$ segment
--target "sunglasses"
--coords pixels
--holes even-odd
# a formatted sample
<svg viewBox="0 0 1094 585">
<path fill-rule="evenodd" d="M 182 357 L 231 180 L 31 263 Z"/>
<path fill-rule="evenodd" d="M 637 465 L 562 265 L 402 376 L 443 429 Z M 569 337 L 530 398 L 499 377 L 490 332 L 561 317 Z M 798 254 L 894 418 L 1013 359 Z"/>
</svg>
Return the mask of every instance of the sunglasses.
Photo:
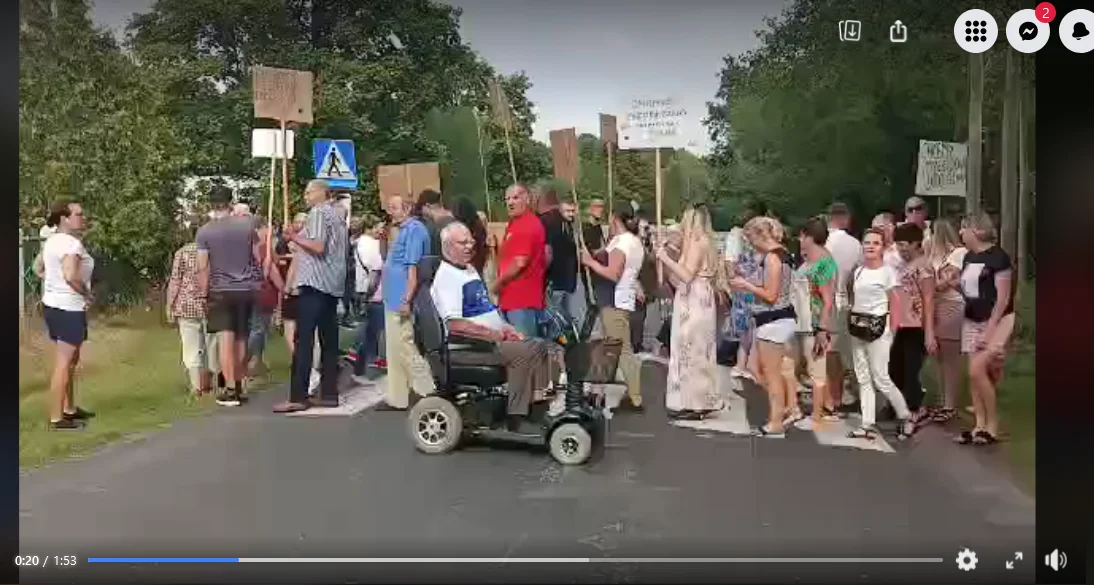
<svg viewBox="0 0 1094 585">
<path fill-rule="evenodd" d="M 915 207 L 910 207 L 906 208 L 906 213 L 910 213 L 922 211 L 926 208 L 923 206 L 913 206 Z"/>
</svg>

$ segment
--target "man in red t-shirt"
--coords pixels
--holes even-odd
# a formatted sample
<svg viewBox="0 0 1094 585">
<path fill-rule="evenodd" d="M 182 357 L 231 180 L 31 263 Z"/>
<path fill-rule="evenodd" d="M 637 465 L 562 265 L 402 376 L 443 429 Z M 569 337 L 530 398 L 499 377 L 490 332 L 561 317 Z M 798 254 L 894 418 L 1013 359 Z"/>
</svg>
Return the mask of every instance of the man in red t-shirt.
<svg viewBox="0 0 1094 585">
<path fill-rule="evenodd" d="M 497 277 L 491 288 L 491 292 L 498 295 L 500 310 L 507 321 L 520 333 L 526 337 L 539 337 L 539 320 L 545 307 L 546 237 L 542 223 L 531 209 L 529 191 L 525 186 L 517 184 L 506 190 L 506 203 L 510 220 L 507 225 L 505 235 L 500 247 Z"/>
</svg>

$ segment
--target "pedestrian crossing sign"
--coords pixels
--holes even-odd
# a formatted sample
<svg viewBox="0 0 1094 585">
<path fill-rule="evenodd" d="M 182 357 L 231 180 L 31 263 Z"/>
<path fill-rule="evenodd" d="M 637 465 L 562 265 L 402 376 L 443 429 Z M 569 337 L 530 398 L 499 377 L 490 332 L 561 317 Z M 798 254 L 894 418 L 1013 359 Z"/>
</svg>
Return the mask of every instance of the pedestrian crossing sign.
<svg viewBox="0 0 1094 585">
<path fill-rule="evenodd" d="M 350 140 L 316 139 L 313 143 L 313 161 L 315 178 L 327 180 L 331 187 L 341 189 L 357 189 L 358 183 L 354 143 Z"/>
</svg>

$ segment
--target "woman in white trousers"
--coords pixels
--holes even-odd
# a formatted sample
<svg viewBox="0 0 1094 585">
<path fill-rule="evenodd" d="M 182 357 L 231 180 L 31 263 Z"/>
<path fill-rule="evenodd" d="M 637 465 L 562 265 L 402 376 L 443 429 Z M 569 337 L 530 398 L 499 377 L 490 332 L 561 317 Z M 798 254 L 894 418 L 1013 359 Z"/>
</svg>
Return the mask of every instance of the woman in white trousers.
<svg viewBox="0 0 1094 585">
<path fill-rule="evenodd" d="M 896 292 L 899 282 L 895 271 L 884 262 L 885 237 L 880 229 L 871 228 L 863 235 L 863 264 L 852 271 L 847 290 L 851 292 L 850 313 L 847 329 L 850 335 L 855 373 L 859 388 L 862 417 L 861 427 L 849 433 L 849 437 L 871 440 L 877 437 L 875 390 L 882 392 L 893 407 L 900 422 L 897 432 L 898 439 L 905 439 L 914 431 L 909 410 L 901 393 L 889 376 L 889 358 L 895 332 L 898 326 L 899 307 Z"/>
</svg>

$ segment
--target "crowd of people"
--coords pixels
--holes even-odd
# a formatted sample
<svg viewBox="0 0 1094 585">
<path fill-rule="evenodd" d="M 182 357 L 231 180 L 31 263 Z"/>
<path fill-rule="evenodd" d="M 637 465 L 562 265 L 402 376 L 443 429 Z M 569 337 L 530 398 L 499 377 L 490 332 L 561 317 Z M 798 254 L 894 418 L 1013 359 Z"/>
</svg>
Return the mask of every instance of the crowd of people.
<svg viewBox="0 0 1094 585">
<path fill-rule="evenodd" d="M 267 337 L 279 316 L 292 360 L 288 399 L 273 406 L 278 414 L 339 405 L 339 325 L 356 327 L 351 355 L 357 384 L 372 384 L 376 368 L 387 368 L 385 410 L 402 411 L 431 390 L 425 362 L 414 344 L 412 311 L 424 258 L 441 258 L 429 292 L 450 336 L 490 342 L 496 359 L 508 368 L 510 427 L 525 425 L 530 403 L 555 382 L 546 330 L 553 318 L 580 325 L 593 305 L 602 336 L 623 341 L 619 370 L 628 392 L 621 410 L 644 411 L 640 379 L 647 305 L 660 297 L 671 310 L 657 337 L 669 361 L 665 405 L 672 419 L 700 420 L 730 407 L 718 383 L 719 354 L 732 347 L 733 376 L 751 379 L 767 391 L 768 418 L 756 435 L 778 439 L 790 428 L 816 430 L 857 410 L 863 422 L 850 436 L 869 440 L 879 436 L 878 415 L 895 417 L 897 438 L 908 438 L 926 422 L 946 422 L 956 417 L 963 369 L 968 371 L 975 424 L 956 439 L 967 444 L 993 444 L 998 438 L 996 394 L 1014 322 L 1014 281 L 1010 257 L 997 245 L 994 224 L 985 214 L 928 222 L 925 202 L 909 198 L 902 223 L 891 213 L 878 214 L 859 239 L 850 233 L 851 211 L 839 202 L 790 233 L 779 219 L 755 204 L 721 242 L 705 205 L 691 206 L 666 229 L 657 232 L 636 205 L 616 205 L 605 218 L 604 201 L 592 200 L 580 220 L 578 206 L 547 187 L 510 186 L 504 196 L 509 218 L 503 238 L 492 237 L 485 216 L 466 198 L 446 206 L 440 192 L 424 190 L 414 201 L 396 194 L 384 200 L 385 217 L 347 221 L 348 209 L 324 180 L 313 180 L 303 192 L 308 211 L 276 231 L 221 186 L 211 189 L 209 218 L 174 255 L 166 302 L 167 317 L 177 325 L 191 392 L 215 393 L 218 404 L 235 407 L 246 401 L 247 380 L 261 372 Z M 76 407 L 71 382 L 85 340 L 94 262 L 82 244 L 83 213 L 79 203 L 58 202 L 46 222 L 52 230 L 35 265 L 44 280 L 44 320 L 56 350 L 49 418 L 52 429 L 80 429 L 94 414 Z M 926 405 L 920 375 L 926 359 L 938 362 L 939 405 Z M 811 390 L 811 413 L 800 395 L 802 386 Z M 875 393 L 881 392 L 889 407 L 879 410 Z"/>
</svg>

